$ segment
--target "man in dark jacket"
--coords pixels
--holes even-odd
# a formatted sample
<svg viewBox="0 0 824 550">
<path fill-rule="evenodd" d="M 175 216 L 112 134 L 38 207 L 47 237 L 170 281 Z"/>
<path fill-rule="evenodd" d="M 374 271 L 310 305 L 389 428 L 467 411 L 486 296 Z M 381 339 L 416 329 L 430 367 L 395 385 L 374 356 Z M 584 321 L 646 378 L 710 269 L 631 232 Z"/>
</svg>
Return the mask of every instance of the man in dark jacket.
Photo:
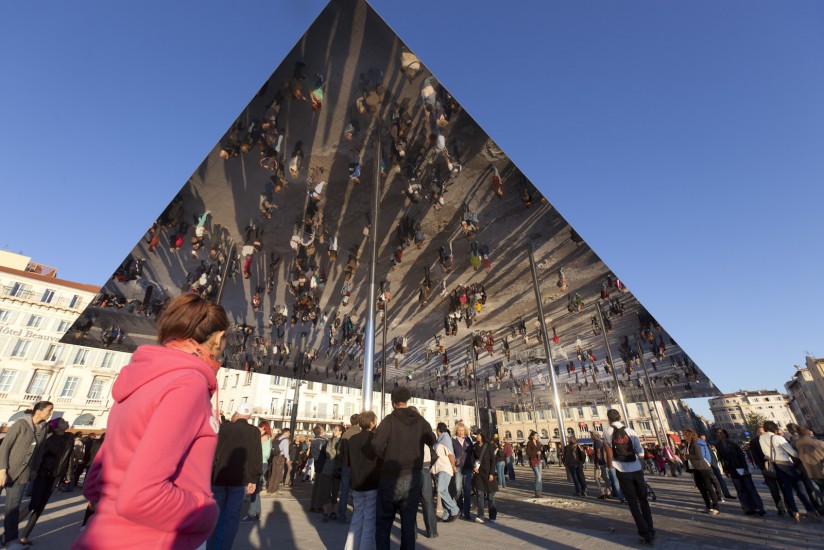
<svg viewBox="0 0 824 550">
<path fill-rule="evenodd" d="M 262 448 L 259 430 L 247 422 L 253 411 L 248 403 L 242 403 L 237 410 L 237 420 L 220 425 L 212 477 L 212 490 L 220 510 L 218 522 L 206 545 L 208 550 L 230 550 L 239 526 L 242 505 L 246 494 L 251 494 L 255 491 L 257 480 L 262 476 Z"/>
<path fill-rule="evenodd" d="M 746 515 L 765 515 L 763 503 L 754 485 L 749 469 L 749 465 L 742 449 L 737 445 L 729 441 L 727 431 L 723 429 L 716 429 L 718 440 L 716 450 L 726 472 L 730 474 L 743 510 Z"/>
<path fill-rule="evenodd" d="M 421 474 L 423 459 L 423 445 L 433 445 L 435 438 L 431 425 L 418 413 L 409 409 L 407 404 L 412 395 L 407 388 L 399 386 L 390 393 L 394 411 L 383 420 L 377 429 L 373 442 L 375 453 L 382 463 L 378 494 L 376 533 L 376 550 L 388 550 L 390 546 L 390 534 L 395 515 L 399 510 L 401 517 L 401 546 L 405 549 L 414 549 L 415 545 L 416 515 L 421 493 Z"/>
<path fill-rule="evenodd" d="M 19 539 L 22 544 L 29 545 L 28 538 L 30 534 L 44 510 L 58 482 L 65 477 L 69 467 L 70 455 L 73 445 L 73 437 L 65 432 L 70 426 L 64 418 L 56 418 L 49 423 L 51 433 L 44 442 L 42 456 L 37 475 L 33 481 L 31 498 L 28 511 L 28 522 Z"/>
</svg>

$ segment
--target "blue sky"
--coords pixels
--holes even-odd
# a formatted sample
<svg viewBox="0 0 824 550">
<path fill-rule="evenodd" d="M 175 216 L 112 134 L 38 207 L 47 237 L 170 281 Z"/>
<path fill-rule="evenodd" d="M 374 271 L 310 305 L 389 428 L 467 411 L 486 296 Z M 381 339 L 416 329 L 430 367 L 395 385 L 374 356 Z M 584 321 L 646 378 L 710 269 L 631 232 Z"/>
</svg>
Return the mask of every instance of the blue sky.
<svg viewBox="0 0 824 550">
<path fill-rule="evenodd" d="M 400 1 L 374 0 L 375 8 L 723 390 L 780 388 L 808 352 L 824 355 L 822 221 L 824 158 L 824 5 L 820 2 L 593 2 Z M 58 267 L 63 278 L 101 285 L 326 4 L 311 0 L 230 3 L 211 1 L 116 3 L 97 1 L 41 4 L 3 2 L 0 12 L 0 190 L 0 247 Z"/>
</svg>

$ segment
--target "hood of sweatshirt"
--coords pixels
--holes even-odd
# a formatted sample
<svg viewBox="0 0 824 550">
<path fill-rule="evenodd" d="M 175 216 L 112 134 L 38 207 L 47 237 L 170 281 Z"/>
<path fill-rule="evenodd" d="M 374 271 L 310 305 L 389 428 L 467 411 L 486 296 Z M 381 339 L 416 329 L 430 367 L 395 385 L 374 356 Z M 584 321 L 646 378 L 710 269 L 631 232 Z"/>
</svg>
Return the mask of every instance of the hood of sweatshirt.
<svg viewBox="0 0 824 550">
<path fill-rule="evenodd" d="M 703 440 L 699 439 L 697 442 L 701 451 L 702 455 L 707 461 L 708 463 L 712 463 L 712 455 L 707 442 Z"/>
<path fill-rule="evenodd" d="M 416 423 L 419 418 L 421 417 L 420 414 L 408 408 L 397 408 L 392 413 L 394 417 L 405 425 L 410 426 Z"/>
<path fill-rule="evenodd" d="M 214 371 L 202 360 L 195 356 L 182 351 L 159 346 L 151 346 L 145 345 L 139 347 L 133 354 L 131 362 L 121 370 L 112 389 L 112 395 L 117 402 L 122 402 L 138 389 L 150 382 L 173 371 L 190 370 L 203 376 L 207 383 L 211 395 L 213 395 L 217 387 L 217 380 Z"/>
</svg>

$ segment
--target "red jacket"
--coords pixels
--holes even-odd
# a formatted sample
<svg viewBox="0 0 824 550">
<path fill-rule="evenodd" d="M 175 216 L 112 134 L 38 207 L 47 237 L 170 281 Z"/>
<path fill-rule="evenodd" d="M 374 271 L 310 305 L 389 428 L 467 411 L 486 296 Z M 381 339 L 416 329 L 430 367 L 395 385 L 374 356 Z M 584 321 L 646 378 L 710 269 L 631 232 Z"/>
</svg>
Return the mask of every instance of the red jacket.
<svg viewBox="0 0 824 550">
<path fill-rule="evenodd" d="M 215 372 L 203 360 L 182 351 L 156 346 L 142 346 L 134 353 L 131 363 L 122 369 L 113 387 L 112 394 L 115 400 L 108 421 L 106 439 L 89 471 L 83 494 L 98 506 L 88 525 L 72 546 L 73 550 L 127 549 L 195 549 L 208 538 L 216 522 L 218 509 L 211 492 L 211 472 L 217 440 L 218 423 L 209 401 L 217 386 Z"/>
</svg>

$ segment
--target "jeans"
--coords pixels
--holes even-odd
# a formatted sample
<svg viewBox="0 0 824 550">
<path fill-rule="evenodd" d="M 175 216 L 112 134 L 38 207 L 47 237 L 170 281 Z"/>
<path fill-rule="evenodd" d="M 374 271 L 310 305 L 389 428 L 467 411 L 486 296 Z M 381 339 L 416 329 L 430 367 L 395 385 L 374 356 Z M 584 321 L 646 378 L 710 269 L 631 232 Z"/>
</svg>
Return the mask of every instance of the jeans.
<svg viewBox="0 0 824 550">
<path fill-rule="evenodd" d="M 261 499 L 260 495 L 265 477 L 268 467 L 268 463 L 262 463 L 262 474 L 256 485 L 255 492 L 250 497 L 250 503 L 247 516 L 261 517 Z"/>
<path fill-rule="evenodd" d="M 340 493 L 338 505 L 338 519 L 341 523 L 345 521 L 350 485 L 351 468 L 347 466 L 343 466 L 341 472 Z"/>
<path fill-rule="evenodd" d="M 460 510 L 449 492 L 449 486 L 452 476 L 447 472 L 439 472 L 437 475 L 437 482 L 438 494 L 440 495 L 442 504 L 444 511 L 444 515 L 443 519 L 447 519 L 451 516 L 456 516 L 460 514 Z"/>
<path fill-rule="evenodd" d="M 617 475 L 617 470 L 614 468 L 606 468 L 608 474 L 610 478 L 612 489 L 612 494 L 613 498 L 617 498 L 622 501 L 626 499 L 625 498 L 619 479 Z"/>
<path fill-rule="evenodd" d="M 532 469 L 535 476 L 535 494 L 542 494 L 542 467 L 539 461 L 538 466 L 533 466 Z"/>
<path fill-rule="evenodd" d="M 373 550 L 375 547 L 375 531 L 377 498 L 378 490 L 366 491 L 356 491 L 352 490 L 353 504 L 353 510 L 352 519 L 344 548 L 344 550 Z"/>
<path fill-rule="evenodd" d="M 4 540 L 7 545 L 10 542 L 18 539 L 18 530 L 20 518 L 20 504 L 22 499 L 26 484 L 21 478 L 14 482 L 7 480 L 5 489 L 6 493 L 5 515 L 4 522 Z"/>
<path fill-rule="evenodd" d="M 509 479 L 512 481 L 516 480 L 515 479 L 514 460 L 514 456 L 510 456 L 506 458 L 506 467 L 509 474 Z"/>
<path fill-rule="evenodd" d="M 423 510 L 423 515 L 425 527 L 428 535 L 437 534 L 437 525 L 435 507 L 433 499 L 433 482 L 429 467 L 422 468 L 421 493 L 421 499 Z"/>
<path fill-rule="evenodd" d="M 484 507 L 485 500 L 489 502 L 489 518 L 491 521 L 495 521 L 497 516 L 497 510 L 495 502 L 495 493 L 491 493 L 485 494 L 479 491 L 476 494 L 477 509 L 478 511 L 478 517 L 483 517 L 485 512 Z"/>
<path fill-rule="evenodd" d="M 377 550 L 389 550 L 391 529 L 396 515 L 400 511 L 401 521 L 401 550 L 412 550 L 415 546 L 416 519 L 418 504 L 421 494 L 421 471 L 413 471 L 412 473 L 393 476 L 382 476 L 379 483 L 375 537 Z"/>
<path fill-rule="evenodd" d="M 573 482 L 575 489 L 575 493 L 581 493 L 585 492 L 587 488 L 587 484 L 585 478 L 582 464 L 577 466 L 567 466 L 567 470 L 569 475 Z"/>
<path fill-rule="evenodd" d="M 807 497 L 800 474 L 793 464 L 784 465 L 783 463 L 776 463 L 776 469 L 779 485 L 782 491 L 785 504 L 792 514 L 798 513 L 798 509 L 795 502 L 793 493 L 794 489 L 808 513 L 815 513 L 814 507 Z"/>
<path fill-rule="evenodd" d="M 615 494 L 615 490 L 612 486 L 612 477 L 609 472 L 609 468 L 604 464 L 598 466 L 600 471 L 601 477 L 604 483 L 605 494 Z"/>
<path fill-rule="evenodd" d="M 764 512 L 764 505 L 755 487 L 751 475 L 734 477 L 733 476 L 732 480 L 737 492 L 738 498 L 744 511 L 749 513 L 758 512 Z"/>
<path fill-rule="evenodd" d="M 498 481 L 500 487 L 505 488 L 506 486 L 506 478 L 505 471 L 506 463 L 502 461 L 500 462 L 496 462 L 496 466 Z"/>
<path fill-rule="evenodd" d="M 473 472 L 472 470 L 463 470 L 455 476 L 456 486 L 457 502 L 465 518 L 469 518 L 471 514 L 471 495 Z"/>
<path fill-rule="evenodd" d="M 310 457 L 307 460 L 305 468 L 303 472 L 303 482 L 311 479 L 314 472 L 314 459 Z"/>
<path fill-rule="evenodd" d="M 652 516 L 650 506 L 647 498 L 646 483 L 644 479 L 642 471 L 628 472 L 621 472 L 615 471 L 620 489 L 628 504 L 639 534 L 642 538 L 647 539 L 651 538 L 654 530 Z"/>
<path fill-rule="evenodd" d="M 211 486 L 215 499 L 219 507 L 219 515 L 217 524 L 215 528 L 207 542 L 207 550 L 231 550 L 239 526 L 240 516 L 246 491 L 246 486 Z"/>
</svg>

